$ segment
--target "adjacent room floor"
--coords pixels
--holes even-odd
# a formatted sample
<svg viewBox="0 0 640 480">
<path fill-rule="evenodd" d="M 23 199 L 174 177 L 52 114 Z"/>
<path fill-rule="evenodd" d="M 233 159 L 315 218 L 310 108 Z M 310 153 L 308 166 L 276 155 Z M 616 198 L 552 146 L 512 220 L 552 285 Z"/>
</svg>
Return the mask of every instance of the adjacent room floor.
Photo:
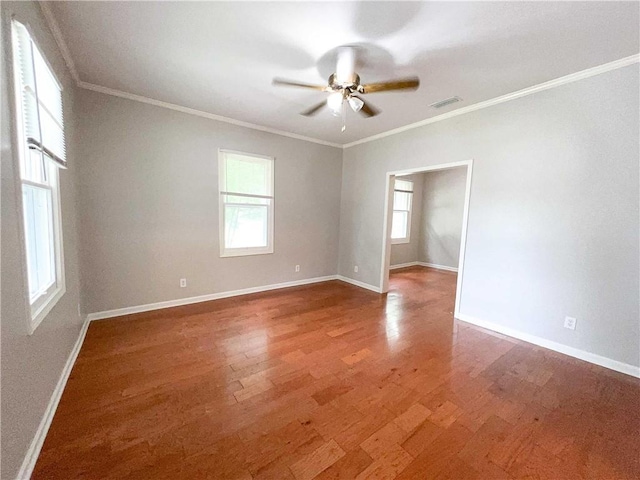
<svg viewBox="0 0 640 480">
<path fill-rule="evenodd" d="M 43 447 L 33 478 L 204 478 L 227 479 L 395 478 L 506 479 L 512 478 L 593 479 L 639 478 L 640 384 L 639 380 L 452 320 L 456 274 L 414 267 L 392 273 L 390 294 L 383 296 L 337 281 L 221 300 L 92 323 Z"/>
</svg>

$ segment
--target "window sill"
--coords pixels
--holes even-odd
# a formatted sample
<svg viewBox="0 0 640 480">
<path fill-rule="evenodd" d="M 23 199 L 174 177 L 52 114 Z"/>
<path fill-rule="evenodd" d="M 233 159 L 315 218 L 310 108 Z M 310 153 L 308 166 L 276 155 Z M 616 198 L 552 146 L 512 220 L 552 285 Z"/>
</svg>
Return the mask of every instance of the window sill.
<svg viewBox="0 0 640 480">
<path fill-rule="evenodd" d="M 263 248 L 261 249 L 239 249 L 235 251 L 231 250 L 221 251 L 219 256 L 222 258 L 231 257 L 248 256 L 269 254 L 273 254 L 274 252 L 273 248 Z"/>
<path fill-rule="evenodd" d="M 32 317 L 29 326 L 29 335 L 32 335 L 43 320 L 50 312 L 67 291 L 63 284 L 62 286 L 52 291 L 47 300 L 36 310 L 31 312 Z"/>
<path fill-rule="evenodd" d="M 399 244 L 406 244 L 410 243 L 410 239 L 408 238 L 404 239 L 392 239 L 391 241 L 392 245 Z"/>
</svg>

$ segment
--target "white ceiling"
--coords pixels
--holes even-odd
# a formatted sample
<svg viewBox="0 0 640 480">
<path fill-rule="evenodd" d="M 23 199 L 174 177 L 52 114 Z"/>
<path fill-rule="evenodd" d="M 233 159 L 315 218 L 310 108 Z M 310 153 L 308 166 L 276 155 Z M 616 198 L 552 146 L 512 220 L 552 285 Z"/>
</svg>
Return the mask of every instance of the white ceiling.
<svg viewBox="0 0 640 480">
<path fill-rule="evenodd" d="M 51 2 L 51 7 L 82 81 L 251 123 L 340 144 L 347 143 L 512 92 L 565 75 L 639 53 L 640 4 L 636 2 L 463 2 L 360 3 L 194 2 L 151 2 Z M 340 133 L 341 121 L 326 110 L 309 119 L 297 113 L 322 99 L 324 93 L 272 86 L 270 81 L 276 76 L 322 84 L 333 70 L 332 55 L 338 45 L 360 44 L 366 56 L 358 71 L 364 83 L 418 74 L 422 85 L 417 92 L 367 94 L 366 99 L 383 111 L 380 116 L 366 119 L 349 112 L 346 132 Z M 456 95 L 464 101 L 438 111 L 428 107 L 430 103 Z"/>
</svg>

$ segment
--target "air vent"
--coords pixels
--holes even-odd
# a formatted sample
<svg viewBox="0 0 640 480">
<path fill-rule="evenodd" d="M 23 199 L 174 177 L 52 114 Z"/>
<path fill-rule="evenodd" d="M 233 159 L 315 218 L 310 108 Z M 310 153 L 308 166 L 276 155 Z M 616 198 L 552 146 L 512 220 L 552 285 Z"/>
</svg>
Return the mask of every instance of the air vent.
<svg viewBox="0 0 640 480">
<path fill-rule="evenodd" d="M 429 105 L 430 107 L 434 108 L 439 109 L 462 100 L 460 97 L 454 96 L 434 103 Z"/>
</svg>

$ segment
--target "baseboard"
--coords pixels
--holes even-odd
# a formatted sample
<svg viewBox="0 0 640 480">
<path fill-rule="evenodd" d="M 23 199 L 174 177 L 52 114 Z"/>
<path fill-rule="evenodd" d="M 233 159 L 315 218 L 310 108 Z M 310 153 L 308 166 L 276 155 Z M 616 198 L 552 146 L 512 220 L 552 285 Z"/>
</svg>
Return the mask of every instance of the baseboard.
<svg viewBox="0 0 640 480">
<path fill-rule="evenodd" d="M 414 261 L 416 262 L 401 263 L 403 264 L 390 265 L 389 269 L 392 270 L 403 268 L 405 268 L 415 266 L 419 266 L 420 264 L 420 262 Z"/>
<path fill-rule="evenodd" d="M 323 282 L 337 279 L 336 274 L 331 276 L 317 277 L 306 279 L 236 290 L 185 298 L 159 302 L 92 313 L 87 316 L 88 320 L 92 321 L 145 312 L 167 308 L 181 306 L 226 298 L 254 293 L 258 293 L 273 290 L 310 284 Z"/>
<path fill-rule="evenodd" d="M 426 267 L 442 270 L 454 272 L 458 272 L 458 268 L 442 265 L 430 263 L 422 262 L 417 262 L 417 264 L 421 266 Z"/>
<path fill-rule="evenodd" d="M 85 338 L 89 323 L 87 318 L 82 326 L 75 344 L 70 353 L 40 423 L 23 461 L 16 478 L 20 480 L 25 480 L 30 478 L 41 450 L 65 387 L 71 372 L 79 353 Z"/>
<path fill-rule="evenodd" d="M 381 289 L 378 287 L 356 280 L 341 275 L 337 275 L 337 279 L 350 284 L 378 293 L 381 293 Z"/>
<path fill-rule="evenodd" d="M 542 347 L 591 363 L 619 372 L 635 377 L 640 378 L 640 367 L 628 364 L 569 346 L 562 344 L 540 337 L 523 332 L 501 325 L 476 318 L 459 312 L 455 317 L 459 320 L 490 330 Z"/>
<path fill-rule="evenodd" d="M 390 265 L 389 269 L 392 270 L 409 267 L 416 266 L 420 266 L 454 272 L 458 272 L 458 268 L 442 265 L 423 262 L 415 261 L 416 262 L 411 262 L 393 265 Z"/>
</svg>

